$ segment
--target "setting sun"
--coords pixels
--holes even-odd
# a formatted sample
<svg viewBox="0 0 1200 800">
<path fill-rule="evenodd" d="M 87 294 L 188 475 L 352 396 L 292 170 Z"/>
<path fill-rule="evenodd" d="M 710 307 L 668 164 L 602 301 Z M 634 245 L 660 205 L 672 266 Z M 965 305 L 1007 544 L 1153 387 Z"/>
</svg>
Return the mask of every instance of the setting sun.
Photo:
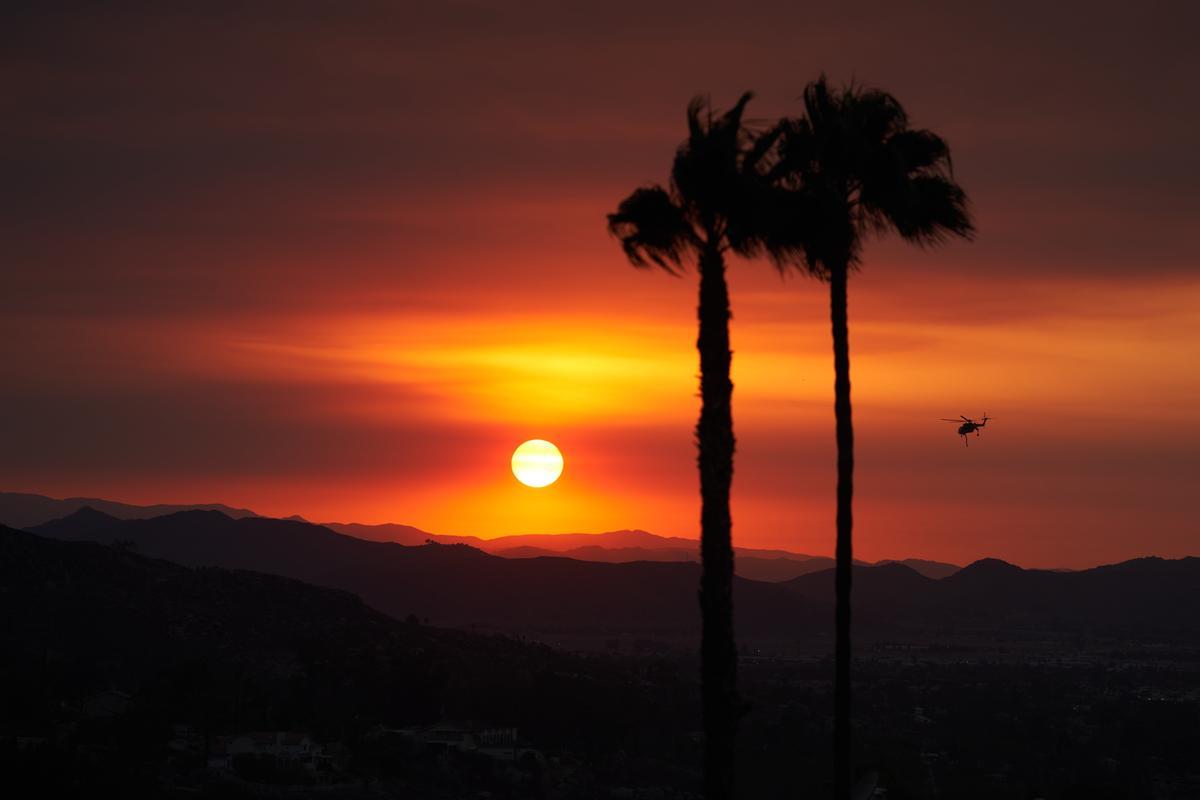
<svg viewBox="0 0 1200 800">
<path fill-rule="evenodd" d="M 513 474 L 521 483 L 534 488 L 543 488 L 555 482 L 563 471 L 563 458 L 559 449 L 551 442 L 539 439 L 525 441 L 514 451 L 511 462 Z"/>
</svg>

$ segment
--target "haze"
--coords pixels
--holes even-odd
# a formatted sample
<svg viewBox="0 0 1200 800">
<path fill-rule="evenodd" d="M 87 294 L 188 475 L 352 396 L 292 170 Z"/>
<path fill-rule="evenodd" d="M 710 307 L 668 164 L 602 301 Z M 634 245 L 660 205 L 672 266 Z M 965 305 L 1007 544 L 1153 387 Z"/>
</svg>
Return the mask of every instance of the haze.
<svg viewBox="0 0 1200 800">
<path fill-rule="evenodd" d="M 434 532 L 482 535 L 644 528 L 666 536 L 696 537 L 694 282 L 631 270 L 604 229 L 604 216 L 632 186 L 665 176 L 691 94 L 707 92 L 720 107 L 753 88 L 752 118 L 795 112 L 795 96 L 817 72 L 883 86 L 903 99 L 916 124 L 946 135 L 977 215 L 978 241 L 927 253 L 884 243 L 870 248 L 850 291 L 857 451 L 856 554 L 866 559 L 915 556 L 965 563 L 989 554 L 1030 566 L 1080 567 L 1152 553 L 1171 558 L 1195 552 L 1197 521 L 1192 495 L 1200 464 L 1200 282 L 1194 220 L 1200 210 L 1200 107 L 1193 103 L 1199 15 L 1192 4 L 945 4 L 914 21 L 893 3 L 865 3 L 844 15 L 787 2 L 746 15 L 731 4 L 432 4 L 415 12 L 383 4 L 350 10 L 319 3 L 290 3 L 286 18 L 264 10 L 30 9 L 2 26 L 3 266 L 0 270 L 1 488 L 142 502 L 219 502 L 316 520 L 408 523 Z M 733 498 L 735 543 L 827 555 L 833 547 L 832 375 L 824 288 L 750 262 L 732 268 L 738 456 Z M 514 481 L 508 463 L 515 445 L 535 437 L 556 442 L 571 464 L 555 486 L 533 492 Z M 939 417 L 987 413 L 995 420 L 968 450 Z"/>
</svg>

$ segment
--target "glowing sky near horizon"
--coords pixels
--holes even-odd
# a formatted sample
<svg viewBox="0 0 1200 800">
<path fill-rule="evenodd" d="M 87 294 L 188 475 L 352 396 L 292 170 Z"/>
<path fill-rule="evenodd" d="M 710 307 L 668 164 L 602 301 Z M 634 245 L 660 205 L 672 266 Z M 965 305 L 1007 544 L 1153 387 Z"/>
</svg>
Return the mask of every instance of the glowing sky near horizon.
<svg viewBox="0 0 1200 800">
<path fill-rule="evenodd" d="M 1200 252 L 1193 223 L 1200 215 L 1200 111 L 1178 101 L 1194 94 L 1200 59 L 1188 40 L 1200 16 L 1192 5 L 955 4 L 912 15 L 881 2 L 848 16 L 789 3 L 712 7 L 529 3 L 518 9 L 473 3 L 427 6 L 290 4 L 285 18 L 254 10 L 181 12 L 146 3 L 118 10 L 28 11 L 1 32 L 4 190 L 0 279 L 1 489 L 146 502 L 220 502 L 309 519 L 409 523 L 434 532 L 481 535 L 643 528 L 665 535 L 696 536 L 694 280 L 632 270 L 604 229 L 604 215 L 633 187 L 665 179 L 689 96 L 706 90 L 720 106 L 752 87 L 756 120 L 795 111 L 794 95 L 820 71 L 889 88 L 915 119 L 950 139 L 958 177 L 974 200 L 979 240 L 930 252 L 873 242 L 851 287 L 851 338 L 857 443 L 856 550 L 864 558 L 917 556 L 963 562 L 991 554 L 1031 566 L 1081 566 L 1147 554 L 1200 554 L 1194 482 L 1200 473 Z M 825 287 L 754 262 L 731 264 L 737 457 L 733 509 L 737 544 L 828 554 L 833 546 L 832 378 Z M 570 467 L 554 485 L 533 492 L 512 480 L 511 450 L 528 438 L 548 438 L 570 454 Z M 969 451 L 939 418 L 988 412 L 995 419 Z"/>
</svg>

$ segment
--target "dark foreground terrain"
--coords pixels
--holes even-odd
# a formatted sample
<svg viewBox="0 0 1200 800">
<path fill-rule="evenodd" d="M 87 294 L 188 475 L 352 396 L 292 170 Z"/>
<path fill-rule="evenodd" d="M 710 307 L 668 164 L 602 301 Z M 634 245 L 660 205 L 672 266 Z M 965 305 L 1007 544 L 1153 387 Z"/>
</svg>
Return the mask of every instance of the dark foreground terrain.
<svg viewBox="0 0 1200 800">
<path fill-rule="evenodd" d="M 446 630 L 382 615 L 348 593 L 254 572 L 180 565 L 132 553 L 127 543 L 66 542 L 0 528 L 0 774 L 18 796 L 657 798 L 697 796 L 699 744 L 694 654 L 578 655 L 510 637 Z M 880 798 L 1200 798 L 1200 653 L 1186 628 L 1148 635 L 1002 628 L 983 618 L 956 621 L 954 627 L 873 638 L 857 659 L 858 764 L 879 776 Z M 827 660 L 748 646 L 740 670 L 748 707 L 741 734 L 740 781 L 745 798 L 827 797 L 831 666 Z M 981 567 L 997 582 L 1012 578 L 1002 566 Z"/>
</svg>

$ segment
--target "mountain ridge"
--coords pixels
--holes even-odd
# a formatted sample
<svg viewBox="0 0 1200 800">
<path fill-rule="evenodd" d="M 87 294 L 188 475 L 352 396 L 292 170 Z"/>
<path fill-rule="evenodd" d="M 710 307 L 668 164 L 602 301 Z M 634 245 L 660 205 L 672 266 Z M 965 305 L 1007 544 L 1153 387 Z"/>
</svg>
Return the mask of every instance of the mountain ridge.
<svg viewBox="0 0 1200 800">
<path fill-rule="evenodd" d="M 216 511 L 193 510 L 145 520 L 118 520 L 89 510 L 30 530 L 50 537 L 115 543 L 139 553 L 188 565 L 255 570 L 355 593 L 373 607 L 394 617 L 419 616 L 441 625 L 515 631 L 659 634 L 694 638 L 700 625 L 695 593 L 701 569 L 697 563 L 644 561 L 609 563 L 550 556 L 504 558 L 463 543 L 413 546 L 357 539 L 321 526 L 296 521 L 257 517 L 234 519 Z M 901 563 L 854 566 L 856 624 L 862 633 L 932 630 L 1046 630 L 1200 637 L 1200 557 L 1174 560 L 1151 557 L 1070 573 L 1025 569 L 997 559 L 983 558 L 950 576 L 934 580 Z M 826 637 L 832 614 L 834 570 L 825 569 L 775 584 L 736 577 L 734 593 L 739 634 L 752 638 Z"/>
<path fill-rule="evenodd" d="M 412 614 L 449 626 L 479 625 L 509 629 L 524 627 L 582 627 L 592 630 L 669 631 L 691 633 L 698 629 L 698 616 L 694 612 L 699 565 L 644 561 L 620 565 L 560 558 L 505 559 L 464 544 L 430 544 L 415 546 L 360 540 L 317 525 L 261 517 L 233 519 L 213 511 L 187 511 L 146 520 L 115 520 L 105 527 L 92 524 L 94 514 L 87 515 L 84 527 L 67 518 L 29 529 L 31 533 L 63 539 L 126 543 L 140 553 L 185 564 L 260 571 L 287 576 L 316 585 L 353 591 L 382 612 L 402 618 Z M 789 615 L 801 615 L 808 602 L 770 584 L 738 578 L 736 585 L 747 631 L 762 627 L 781 632 Z"/>
<path fill-rule="evenodd" d="M 253 511 L 218 503 L 137 505 L 99 498 L 83 497 L 52 498 L 44 495 L 18 492 L 0 492 L 0 524 L 17 529 L 24 529 L 67 516 L 84 507 L 89 507 L 120 519 L 143 519 L 193 509 L 220 511 L 233 518 L 260 516 Z"/>
<path fill-rule="evenodd" d="M 467 544 L 487 552 L 511 558 L 562 555 L 582 560 L 616 563 L 640 561 L 699 562 L 699 540 L 665 536 L 634 528 L 596 533 L 514 534 L 489 539 L 473 536 L 432 533 L 416 527 L 395 523 L 372 524 L 352 523 L 316 523 L 294 514 L 282 519 L 318 525 L 361 540 L 419 546 L 430 540 L 445 544 Z M 220 504 L 137 506 L 113 501 L 85 498 L 54 499 L 40 495 L 0 492 L 0 522 L 23 530 L 68 516 L 83 507 L 91 507 L 118 519 L 144 519 L 187 510 L 216 510 L 235 518 L 263 516 L 248 509 L 236 509 Z M 777 549 L 735 547 L 737 574 L 750 579 L 777 582 L 833 566 L 833 558 Z M 924 559 L 898 560 L 931 577 L 942 577 L 958 569 L 958 565 Z"/>
</svg>

